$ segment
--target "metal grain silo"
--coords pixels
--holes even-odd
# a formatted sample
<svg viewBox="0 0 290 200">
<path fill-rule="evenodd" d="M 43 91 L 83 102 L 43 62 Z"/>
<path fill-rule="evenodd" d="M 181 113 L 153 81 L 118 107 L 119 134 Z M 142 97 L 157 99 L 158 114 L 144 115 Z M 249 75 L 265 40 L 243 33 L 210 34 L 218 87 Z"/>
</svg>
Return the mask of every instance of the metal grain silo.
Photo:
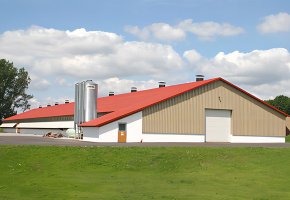
<svg viewBox="0 0 290 200">
<path fill-rule="evenodd" d="M 96 113 L 97 105 L 96 101 L 97 95 L 98 85 L 91 80 L 87 80 L 85 83 L 85 97 L 84 101 L 85 117 L 85 122 L 95 119 L 97 116 L 97 111 Z"/>
<path fill-rule="evenodd" d="M 75 128 L 77 136 L 76 137 L 80 138 L 81 132 L 79 125 L 83 123 L 94 119 L 97 118 L 97 104 L 96 102 L 98 89 L 98 85 L 91 80 L 81 82 L 75 84 L 75 101 L 74 114 L 74 118 Z"/>
</svg>

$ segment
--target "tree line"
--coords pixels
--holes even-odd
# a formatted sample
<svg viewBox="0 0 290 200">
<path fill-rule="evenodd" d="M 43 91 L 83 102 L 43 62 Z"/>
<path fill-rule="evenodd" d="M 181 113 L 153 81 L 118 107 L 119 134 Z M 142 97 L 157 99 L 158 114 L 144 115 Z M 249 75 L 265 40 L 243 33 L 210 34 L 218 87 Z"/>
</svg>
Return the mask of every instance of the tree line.
<svg viewBox="0 0 290 200">
<path fill-rule="evenodd" d="M 289 116 L 290 114 L 290 98 L 284 95 L 278 95 L 280 96 L 276 96 L 273 100 L 266 100 L 264 101 L 271 105 L 284 112 L 288 114 Z"/>
<path fill-rule="evenodd" d="M 23 68 L 19 68 L 15 67 L 13 63 L 8 61 L 4 59 L 0 59 L 0 125 L 3 118 L 7 118 L 16 114 L 18 109 L 24 111 L 30 108 L 29 102 L 29 98 L 30 99 L 34 96 L 27 94 L 27 90 L 31 80 L 29 76 L 27 71 Z"/>
</svg>

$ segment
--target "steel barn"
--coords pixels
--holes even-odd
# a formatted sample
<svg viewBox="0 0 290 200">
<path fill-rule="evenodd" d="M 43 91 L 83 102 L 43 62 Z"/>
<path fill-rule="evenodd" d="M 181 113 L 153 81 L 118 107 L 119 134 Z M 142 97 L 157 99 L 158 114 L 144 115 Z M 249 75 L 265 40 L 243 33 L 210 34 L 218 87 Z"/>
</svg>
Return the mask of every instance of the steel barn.
<svg viewBox="0 0 290 200">
<path fill-rule="evenodd" d="M 198 80 L 194 82 L 170 86 L 166 86 L 163 82 L 159 88 L 140 91 L 135 90 L 129 93 L 114 95 L 111 93 L 108 97 L 97 98 L 97 118 L 81 124 L 81 128 L 84 141 L 103 142 L 221 142 L 244 143 L 284 143 L 286 134 L 286 119 L 288 115 L 222 78 L 216 78 L 207 80 Z M 5 132 L 10 132 L 43 134 L 48 131 L 64 131 L 69 128 L 74 128 L 74 102 L 35 109 L 7 118 L 1 126 Z"/>
</svg>

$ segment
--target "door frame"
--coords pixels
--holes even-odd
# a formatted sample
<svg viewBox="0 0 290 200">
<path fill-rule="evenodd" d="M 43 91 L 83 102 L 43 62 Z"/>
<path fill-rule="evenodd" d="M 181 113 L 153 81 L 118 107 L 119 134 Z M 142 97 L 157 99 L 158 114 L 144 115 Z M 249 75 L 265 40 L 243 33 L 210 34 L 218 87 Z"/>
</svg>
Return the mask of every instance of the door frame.
<svg viewBox="0 0 290 200">
<path fill-rule="evenodd" d="M 207 131 L 206 116 L 206 110 L 219 110 L 230 111 L 230 130 L 229 137 L 230 137 L 228 142 L 230 143 L 231 141 L 231 136 L 233 136 L 233 122 L 232 118 L 233 114 L 233 110 L 231 109 L 227 109 L 211 108 L 205 108 L 204 111 L 204 132 L 205 130 L 204 137 L 205 135 L 204 140 L 205 143 L 208 142 L 207 139 Z"/>
<path fill-rule="evenodd" d="M 127 123 L 125 122 L 119 122 L 118 125 L 118 143 L 126 143 L 127 141 Z M 120 128 L 120 124 L 124 124 L 125 126 L 125 132 L 124 130 L 125 134 L 125 141 L 123 142 L 124 141 L 120 142 L 120 131 L 121 133 Z"/>
</svg>

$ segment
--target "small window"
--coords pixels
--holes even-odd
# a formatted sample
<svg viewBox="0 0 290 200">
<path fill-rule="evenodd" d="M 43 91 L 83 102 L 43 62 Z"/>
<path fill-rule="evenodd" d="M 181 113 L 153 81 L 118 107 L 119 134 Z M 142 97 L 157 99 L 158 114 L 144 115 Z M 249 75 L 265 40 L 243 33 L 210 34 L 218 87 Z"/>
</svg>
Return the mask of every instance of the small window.
<svg viewBox="0 0 290 200">
<path fill-rule="evenodd" d="M 126 131 L 126 124 L 124 123 L 119 123 L 119 131 Z"/>
</svg>

